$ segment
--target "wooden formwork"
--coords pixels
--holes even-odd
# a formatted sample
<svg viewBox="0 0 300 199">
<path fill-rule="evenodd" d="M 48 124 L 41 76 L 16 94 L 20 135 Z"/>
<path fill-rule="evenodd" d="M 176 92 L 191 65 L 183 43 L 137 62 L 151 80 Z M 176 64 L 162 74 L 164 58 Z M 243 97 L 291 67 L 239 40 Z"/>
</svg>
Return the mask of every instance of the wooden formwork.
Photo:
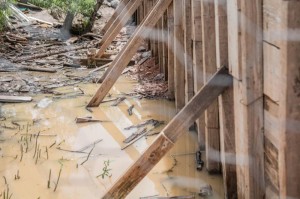
<svg viewBox="0 0 300 199">
<path fill-rule="evenodd" d="M 178 122 L 181 113 L 191 109 L 191 105 L 196 106 L 207 102 L 194 100 L 200 95 L 203 88 L 207 89 L 207 83 L 213 75 L 226 65 L 233 80 L 232 84 L 216 98 L 207 97 L 211 100 L 205 109 L 205 114 L 191 111 L 188 113 L 196 117 L 188 117 L 196 123 L 198 133 L 199 148 L 206 151 L 205 165 L 207 170 L 212 173 L 222 173 L 224 181 L 225 198 L 257 199 L 264 198 L 300 198 L 300 63 L 300 1 L 272 0 L 254 0 L 248 1 L 224 0 L 142 0 L 137 11 L 139 26 L 128 43 L 114 61 L 111 66 L 107 77 L 88 106 L 98 106 L 138 48 L 143 40 L 148 40 L 149 46 L 168 82 L 169 97 L 174 99 L 179 116 L 174 120 Z M 151 146 L 145 153 L 110 190 L 105 197 L 110 198 L 119 187 L 124 193 L 117 192 L 122 199 L 154 165 L 159 159 L 149 163 L 149 168 L 142 173 L 137 180 L 131 175 L 135 168 L 140 168 L 139 162 L 152 161 L 151 150 L 158 152 Z M 159 154 L 162 156 L 176 140 L 171 138 L 166 131 L 162 135 L 161 139 L 169 143 Z M 123 182 L 125 176 L 132 176 L 132 184 L 127 186 Z M 186 131 L 191 121 L 182 123 Z M 167 131 L 171 128 L 168 124 Z M 149 28 L 155 29 L 150 32 Z M 148 155 L 151 160 L 147 160 Z"/>
</svg>

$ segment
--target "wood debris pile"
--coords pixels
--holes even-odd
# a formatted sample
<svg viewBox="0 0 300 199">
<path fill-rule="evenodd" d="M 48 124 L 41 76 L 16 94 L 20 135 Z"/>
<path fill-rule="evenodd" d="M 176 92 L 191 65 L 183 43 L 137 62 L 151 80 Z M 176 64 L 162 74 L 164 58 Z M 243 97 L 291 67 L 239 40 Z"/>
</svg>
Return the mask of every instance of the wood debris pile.
<svg viewBox="0 0 300 199">
<path fill-rule="evenodd" d="M 75 86 L 81 83 L 92 83 L 94 79 L 101 77 L 105 69 L 92 71 L 87 58 L 87 54 L 90 49 L 97 48 L 102 35 L 91 33 L 79 36 L 73 36 L 67 40 L 62 39 L 60 30 L 56 23 L 48 22 L 34 17 L 44 15 L 41 11 L 36 12 L 30 11 L 31 15 L 29 18 L 36 19 L 27 24 L 14 24 L 10 30 L 6 32 L 0 33 L 0 94 L 13 95 L 18 95 L 21 93 L 45 93 L 62 95 L 53 90 L 63 86 Z M 130 35 L 124 34 L 120 34 L 116 41 L 111 45 L 110 49 L 111 53 L 106 57 L 97 61 L 99 64 L 91 67 L 97 67 L 110 62 L 112 57 L 122 48 Z M 99 19 L 97 24 L 105 24 L 105 19 Z"/>
<path fill-rule="evenodd" d="M 138 64 L 132 68 L 129 72 L 130 77 L 133 79 L 138 80 L 139 84 L 135 87 L 134 91 L 144 97 L 152 99 L 153 98 L 166 98 L 166 94 L 168 90 L 168 85 L 163 74 L 160 72 L 160 68 L 159 67 L 155 62 L 155 58 L 148 58 L 144 63 L 140 64 Z"/>
</svg>

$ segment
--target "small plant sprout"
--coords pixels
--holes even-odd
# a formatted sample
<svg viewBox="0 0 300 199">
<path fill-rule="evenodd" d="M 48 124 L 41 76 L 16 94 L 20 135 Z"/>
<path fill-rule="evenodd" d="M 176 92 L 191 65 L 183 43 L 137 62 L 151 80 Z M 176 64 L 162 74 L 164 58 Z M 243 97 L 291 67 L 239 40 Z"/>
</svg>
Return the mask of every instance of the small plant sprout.
<svg viewBox="0 0 300 199">
<path fill-rule="evenodd" d="M 102 172 L 101 174 L 97 176 L 97 178 L 102 177 L 103 180 L 105 177 L 110 177 L 113 175 L 110 173 L 111 169 L 109 168 L 111 161 L 109 160 L 105 161 L 104 162 L 104 167 L 102 168 Z"/>
</svg>

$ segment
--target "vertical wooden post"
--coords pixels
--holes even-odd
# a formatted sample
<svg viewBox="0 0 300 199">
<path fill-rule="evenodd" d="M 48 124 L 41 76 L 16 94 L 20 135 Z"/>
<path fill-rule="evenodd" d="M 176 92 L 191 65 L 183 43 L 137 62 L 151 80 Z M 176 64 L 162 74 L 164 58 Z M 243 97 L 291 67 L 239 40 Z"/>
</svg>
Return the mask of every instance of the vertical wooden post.
<svg viewBox="0 0 300 199">
<path fill-rule="evenodd" d="M 219 107 L 220 129 L 220 140 L 221 158 L 223 179 L 224 185 L 225 199 L 237 199 L 236 165 L 235 140 L 235 131 L 234 126 L 235 122 L 234 118 L 233 95 L 233 88 L 228 88 L 219 98 Z M 221 68 L 223 66 L 228 66 L 228 41 L 227 18 L 227 0 L 215 0 L 215 9 L 216 31 L 216 42 L 217 68 Z"/>
<path fill-rule="evenodd" d="M 164 14 L 163 19 L 163 29 L 162 33 L 163 43 L 163 70 L 165 78 L 165 81 L 169 80 L 168 79 L 168 37 L 167 39 L 168 35 L 168 17 L 167 10 Z"/>
<path fill-rule="evenodd" d="M 279 167 L 280 189 L 280 199 L 292 199 L 300 198 L 300 154 L 299 156 L 300 148 L 300 73 L 300 58 L 299 54 L 300 50 L 300 41 L 299 37 L 300 21 L 300 1 L 282 1 L 282 26 L 281 49 L 282 53 L 281 60 L 281 64 L 283 67 L 282 75 L 281 83 L 281 99 L 282 105 L 279 109 L 280 113 L 281 129 L 279 155 Z"/>
<path fill-rule="evenodd" d="M 174 74 L 175 80 L 175 102 L 177 111 L 178 111 L 184 107 L 185 103 L 185 82 L 184 53 L 184 35 L 183 22 L 183 1 L 181 0 L 175 0 L 173 1 L 174 9 L 174 39 L 175 37 L 174 44 L 174 53 L 175 57 L 174 64 L 175 76 Z"/>
<path fill-rule="evenodd" d="M 202 34 L 202 30 L 201 9 L 201 0 L 192 0 L 192 17 L 193 21 L 192 25 L 193 25 L 192 31 L 193 47 L 193 64 L 194 86 L 194 91 L 195 93 L 199 91 L 202 87 L 204 84 L 203 70 L 203 65 Z M 196 120 L 198 136 L 199 150 L 205 150 L 205 114 L 204 114 L 200 116 L 200 118 Z"/>
<path fill-rule="evenodd" d="M 174 59 L 175 61 L 174 54 L 174 12 L 174 6 L 172 1 L 167 11 L 168 23 L 168 65 L 168 98 L 170 99 L 174 99 L 175 97 L 175 82 L 174 72 L 175 74 L 174 65 Z"/>
<path fill-rule="evenodd" d="M 203 56 L 204 78 L 205 83 L 217 69 L 216 56 L 216 47 L 215 24 L 215 9 L 213 1 L 208 1 L 202 0 L 201 12 L 202 16 L 202 27 L 203 49 Z M 220 162 L 220 142 L 219 125 L 218 104 L 217 100 L 211 104 L 211 105 L 205 113 L 205 117 L 206 151 L 206 169 L 211 173 L 218 173 L 221 171 Z"/>
<path fill-rule="evenodd" d="M 263 149 L 263 80 L 262 25 L 262 0 L 255 0 L 251 1 L 240 1 L 240 14 L 237 15 L 239 23 L 231 24 L 233 27 L 232 31 L 241 30 L 238 34 L 240 38 L 237 38 L 237 42 L 229 42 L 229 55 L 229 64 L 231 67 L 234 78 L 234 106 L 235 128 L 237 163 L 237 182 L 238 198 L 247 199 L 255 198 L 260 199 L 264 198 L 264 172 Z M 228 6 L 235 4 L 235 0 L 228 0 Z M 228 18 L 228 23 L 232 23 L 231 18 Z"/>
<path fill-rule="evenodd" d="M 184 35 L 185 63 L 185 77 L 186 81 L 185 86 L 185 101 L 186 103 L 193 97 L 194 93 L 194 87 L 193 70 L 193 66 L 192 39 L 192 15 L 191 0 L 184 0 L 184 6 L 183 4 L 184 14 Z"/>
</svg>

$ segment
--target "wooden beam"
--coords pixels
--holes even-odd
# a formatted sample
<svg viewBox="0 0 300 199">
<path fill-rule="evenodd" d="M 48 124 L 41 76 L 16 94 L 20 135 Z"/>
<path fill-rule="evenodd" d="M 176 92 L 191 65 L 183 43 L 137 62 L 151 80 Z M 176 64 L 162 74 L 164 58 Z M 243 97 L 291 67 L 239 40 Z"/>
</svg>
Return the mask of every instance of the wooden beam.
<svg viewBox="0 0 300 199">
<path fill-rule="evenodd" d="M 193 50 L 193 64 L 194 86 L 194 93 L 196 93 L 201 89 L 204 84 L 204 78 L 203 74 L 204 70 L 203 65 L 203 55 L 202 34 L 202 30 L 201 9 L 201 0 L 192 0 L 192 16 L 193 24 L 192 22 L 193 28 L 192 28 Z M 205 114 L 203 114 L 196 120 L 198 137 L 199 149 L 200 150 L 205 150 Z"/>
<path fill-rule="evenodd" d="M 32 101 L 32 97 L 20 96 L 8 96 L 0 95 L 0 102 L 9 103 L 19 103 L 26 102 L 30 102 Z"/>
<path fill-rule="evenodd" d="M 193 68 L 193 57 L 192 48 L 193 50 L 192 43 L 192 9 L 191 0 L 184 0 L 183 11 L 184 9 L 184 24 L 183 22 L 184 28 L 184 48 L 185 64 L 184 62 L 185 68 L 185 82 L 186 80 L 185 87 L 185 103 L 186 103 L 193 97 L 194 93 L 194 89 Z"/>
<path fill-rule="evenodd" d="M 217 69 L 216 56 L 216 49 L 215 12 L 215 5 L 214 1 L 210 1 L 202 0 L 201 10 L 202 18 L 202 30 L 203 52 L 204 81 L 206 82 Z M 219 123 L 218 104 L 218 100 L 215 100 L 208 109 L 205 113 L 205 128 L 206 150 L 206 168 L 209 173 L 220 173 L 221 170 L 219 150 L 220 152 L 220 138 Z"/>
<path fill-rule="evenodd" d="M 300 157 L 299 153 L 300 149 L 300 96 L 300 58 L 299 54 L 300 48 L 299 34 L 300 24 L 299 17 L 300 19 L 300 1 L 282 1 L 281 10 L 282 8 L 282 21 L 281 30 L 282 32 L 280 41 L 281 43 L 281 62 L 283 70 L 281 74 L 282 79 L 277 80 L 281 82 L 280 95 L 281 99 L 279 109 L 279 114 L 281 126 L 279 155 L 279 168 L 280 190 L 280 199 L 293 199 L 300 198 Z M 298 38 L 295 38 L 296 34 Z"/>
<path fill-rule="evenodd" d="M 183 22 L 184 24 L 183 17 L 183 1 L 181 0 L 175 0 L 173 1 L 174 11 L 174 39 L 175 37 L 174 44 L 174 52 L 175 56 L 174 65 L 175 75 L 174 73 L 175 79 L 175 102 L 177 111 L 178 111 L 184 107 L 185 103 L 185 69 L 184 64 L 185 60 L 184 49 L 184 35 Z"/>
<path fill-rule="evenodd" d="M 148 37 L 151 32 L 151 30 L 163 14 L 167 9 L 172 1 L 173 0 L 159 0 L 152 9 L 151 11 L 144 20 L 142 24 L 139 26 L 137 28 L 128 42 L 119 54 L 115 59 L 111 65 L 111 70 L 98 90 L 94 96 L 89 103 L 87 107 L 94 107 L 99 106 L 101 102 L 104 98 L 123 71 L 126 66 L 137 51 L 144 39 Z"/>
<path fill-rule="evenodd" d="M 162 131 L 158 137 L 151 145 L 142 155 L 112 187 L 104 196 L 103 199 L 107 199 L 116 198 L 121 199 L 126 197 L 131 191 L 148 173 L 173 146 L 174 144 L 179 138 L 182 135 L 187 131 L 190 126 L 208 107 L 225 89 L 232 84 L 232 77 L 228 73 L 226 68 L 224 67 L 217 72 L 211 79 L 171 121 L 169 123 Z"/>
<path fill-rule="evenodd" d="M 106 49 L 109 47 L 112 42 L 120 32 L 127 22 L 143 1 L 144 0 L 135 0 L 133 1 L 129 1 L 122 11 L 115 20 L 102 38 L 99 44 L 100 48 L 97 53 L 96 56 L 96 57 L 100 57 L 104 54 Z"/>
<path fill-rule="evenodd" d="M 169 80 L 168 79 L 168 15 L 167 10 L 164 14 L 163 19 L 163 29 L 162 33 L 163 43 L 163 72 L 165 77 L 165 81 Z"/>
<path fill-rule="evenodd" d="M 126 6 L 130 0 L 121 0 L 121 1 L 118 5 L 118 6 L 115 11 L 114 13 L 109 20 L 102 29 L 101 32 L 103 34 L 104 34 L 110 29 L 114 22 L 119 16 L 120 14 Z"/>
<path fill-rule="evenodd" d="M 222 168 L 222 172 L 223 178 L 225 199 L 237 199 L 236 157 L 235 148 L 235 131 L 234 126 L 235 122 L 234 117 L 233 94 L 233 90 L 232 87 L 225 91 L 219 98 L 219 107 L 220 129 L 220 147 Z M 217 68 L 221 68 L 223 66 L 228 66 L 228 41 L 227 18 L 227 0 L 215 0 L 216 39 Z"/>
<path fill-rule="evenodd" d="M 174 54 L 174 13 L 173 2 L 172 2 L 169 7 L 167 11 L 168 23 L 168 65 L 168 98 L 170 99 L 174 99 L 175 97 L 175 85 L 174 80 L 175 82 L 174 71 L 174 59 L 175 61 Z"/>
<path fill-rule="evenodd" d="M 262 48 L 263 44 L 262 37 L 262 0 L 255 0 L 251 1 L 239 1 L 240 7 L 238 18 L 239 23 L 235 24 L 238 27 L 233 27 L 232 31 L 240 30 L 238 42 L 237 44 L 229 42 L 229 55 L 229 64 L 231 67 L 234 78 L 234 110 L 236 139 L 237 173 L 237 186 L 238 198 L 244 198 L 248 199 L 257 198 L 259 199 L 264 198 L 265 191 L 264 184 L 264 174 L 263 133 L 264 129 L 263 120 L 263 58 Z M 228 0 L 228 6 L 233 5 L 232 0 Z M 231 45 L 238 46 L 238 53 Z M 231 23 L 231 18 L 228 18 L 228 23 Z M 232 12 L 231 8 L 228 13 Z"/>
</svg>

